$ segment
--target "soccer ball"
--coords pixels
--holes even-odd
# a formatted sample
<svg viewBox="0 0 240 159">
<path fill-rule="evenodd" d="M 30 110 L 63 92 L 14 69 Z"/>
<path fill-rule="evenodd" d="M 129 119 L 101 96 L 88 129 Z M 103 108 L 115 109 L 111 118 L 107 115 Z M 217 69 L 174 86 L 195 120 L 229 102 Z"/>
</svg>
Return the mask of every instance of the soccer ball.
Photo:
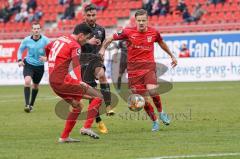
<svg viewBox="0 0 240 159">
<path fill-rule="evenodd" d="M 145 100 L 141 95 L 137 94 L 133 94 L 129 96 L 128 101 L 128 108 L 132 111 L 136 112 L 141 110 L 144 106 L 145 104 Z"/>
</svg>

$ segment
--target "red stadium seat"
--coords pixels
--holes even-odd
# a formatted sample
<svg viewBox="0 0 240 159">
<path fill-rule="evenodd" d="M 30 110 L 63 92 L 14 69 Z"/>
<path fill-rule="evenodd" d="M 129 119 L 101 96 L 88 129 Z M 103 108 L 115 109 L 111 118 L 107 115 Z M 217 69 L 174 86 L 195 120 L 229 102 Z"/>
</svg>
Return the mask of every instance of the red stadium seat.
<svg viewBox="0 0 240 159">
<path fill-rule="evenodd" d="M 64 6 L 60 5 L 56 6 L 57 9 L 56 9 L 58 13 L 63 13 L 65 9 Z"/>
<path fill-rule="evenodd" d="M 80 0 L 74 0 L 74 4 L 79 5 L 80 5 L 82 1 Z"/>
<path fill-rule="evenodd" d="M 175 11 L 177 0 L 170 0 L 170 6 L 171 10 L 170 13 L 165 16 L 155 16 L 149 17 L 149 25 L 160 27 L 164 33 L 170 33 L 193 32 L 209 31 L 224 30 L 240 30 L 240 5 L 239 0 L 227 0 L 224 5 L 220 4 L 215 5 L 211 4 L 206 5 L 206 0 L 192 1 L 194 0 L 184 0 L 187 5 L 190 13 L 192 13 L 196 3 L 197 2 L 202 4 L 202 8 L 207 11 L 197 23 L 190 23 L 188 24 L 183 21 L 181 13 Z M 70 21 L 66 20 L 63 21 L 57 18 L 60 13 L 62 14 L 65 11 L 66 5 L 59 5 L 58 0 L 37 0 L 37 5 L 43 8 L 41 8 L 44 14 L 40 22 L 43 27 L 45 23 L 56 23 L 57 27 L 52 27 L 46 30 L 46 34 L 52 37 L 59 35 L 64 32 L 65 33 L 70 33 L 75 24 L 79 23 L 83 20 L 82 11 L 77 11 L 75 19 Z M 134 25 L 134 17 L 131 21 L 130 15 L 130 11 L 138 9 L 142 7 L 142 1 L 138 0 L 109 0 L 109 4 L 107 8 L 103 11 L 98 11 L 97 17 L 98 23 L 106 27 L 116 27 L 117 23 L 119 19 L 126 21 L 130 21 L 131 25 Z M 31 28 L 29 23 L 14 23 L 14 16 L 12 16 L 7 24 L 0 23 L 0 32 L 3 32 L 9 34 L 9 36 L 0 37 L 0 39 L 7 38 L 23 38 L 27 33 L 28 35 Z M 74 0 L 75 4 L 78 5 L 82 4 L 82 0 Z"/>
<path fill-rule="evenodd" d="M 216 10 L 215 5 L 211 4 L 210 6 L 209 4 L 208 11 L 209 12 L 216 12 L 215 8 Z"/>
</svg>

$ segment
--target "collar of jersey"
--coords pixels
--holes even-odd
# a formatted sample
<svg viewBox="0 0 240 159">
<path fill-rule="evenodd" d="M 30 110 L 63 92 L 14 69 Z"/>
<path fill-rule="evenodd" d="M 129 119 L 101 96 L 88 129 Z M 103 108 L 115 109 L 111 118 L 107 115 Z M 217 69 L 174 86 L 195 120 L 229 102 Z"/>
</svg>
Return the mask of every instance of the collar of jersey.
<svg viewBox="0 0 240 159">
<path fill-rule="evenodd" d="M 42 38 L 42 35 L 40 35 L 39 39 L 33 39 L 33 35 L 32 34 L 31 39 L 34 40 L 36 42 Z"/>
</svg>

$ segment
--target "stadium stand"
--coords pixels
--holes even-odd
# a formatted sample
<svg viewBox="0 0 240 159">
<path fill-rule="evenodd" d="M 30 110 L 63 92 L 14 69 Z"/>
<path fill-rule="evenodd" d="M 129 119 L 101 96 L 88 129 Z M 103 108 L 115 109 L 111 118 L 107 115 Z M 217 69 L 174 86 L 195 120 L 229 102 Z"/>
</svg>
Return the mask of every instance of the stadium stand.
<svg viewBox="0 0 240 159">
<path fill-rule="evenodd" d="M 240 4 L 239 0 L 228 0 L 224 3 L 214 4 L 210 3 L 206 0 L 200 0 L 196 1 L 188 0 L 184 0 L 187 6 L 190 13 L 192 13 L 194 9 L 196 2 L 200 3 L 202 6 L 202 8 L 207 12 L 197 21 L 186 23 L 182 18 L 182 14 L 178 11 L 176 9 L 178 2 L 177 0 L 170 0 L 170 10 L 168 14 L 164 16 L 158 15 L 150 16 L 149 21 L 150 25 L 154 26 L 159 28 L 160 32 L 165 33 L 199 32 L 227 31 L 232 30 L 240 30 Z M 66 9 L 66 5 L 61 5 L 58 0 L 37 0 L 37 6 L 41 8 L 43 15 L 39 22 L 43 27 L 45 34 L 50 37 L 55 37 L 61 34 L 70 32 L 75 24 L 79 23 L 83 19 L 81 7 L 85 4 L 80 0 L 74 0 L 74 6 L 79 9 L 75 9 L 75 18 L 71 20 L 61 20 L 61 17 Z M 116 29 L 119 20 L 129 20 L 131 24 L 134 24 L 133 19 L 131 16 L 131 11 L 142 8 L 142 0 L 109 0 L 107 8 L 102 9 L 104 10 L 99 10 L 98 17 L 98 23 L 103 26 L 107 28 L 112 28 Z M 14 19 L 17 14 L 13 14 L 7 22 L 0 22 L 0 39 L 20 39 L 24 37 L 29 34 L 29 30 L 31 26 L 28 21 L 22 22 L 15 22 Z M 6 0 L 0 0 L 1 5 L 1 11 L 5 6 Z"/>
</svg>

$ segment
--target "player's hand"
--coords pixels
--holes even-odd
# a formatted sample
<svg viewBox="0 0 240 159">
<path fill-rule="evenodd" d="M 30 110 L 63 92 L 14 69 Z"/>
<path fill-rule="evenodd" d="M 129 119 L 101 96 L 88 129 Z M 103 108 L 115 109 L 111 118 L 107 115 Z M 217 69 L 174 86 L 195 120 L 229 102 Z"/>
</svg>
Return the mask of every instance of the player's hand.
<svg viewBox="0 0 240 159">
<path fill-rule="evenodd" d="M 100 40 L 96 38 L 94 37 L 96 36 L 92 37 L 90 40 L 89 39 L 87 43 L 93 45 L 101 45 L 101 40 Z"/>
<path fill-rule="evenodd" d="M 96 40 L 96 45 L 99 45 L 97 46 L 101 45 L 101 40 L 97 39 Z"/>
<path fill-rule="evenodd" d="M 177 66 L 177 61 L 175 57 L 173 56 L 171 57 L 172 61 L 171 65 L 174 69 L 175 66 Z"/>
<path fill-rule="evenodd" d="M 45 56 L 40 56 L 39 60 L 43 62 L 46 62 L 47 61 L 47 57 Z"/>
<path fill-rule="evenodd" d="M 25 65 L 23 61 L 19 61 L 18 64 L 19 67 L 23 67 Z"/>
</svg>

